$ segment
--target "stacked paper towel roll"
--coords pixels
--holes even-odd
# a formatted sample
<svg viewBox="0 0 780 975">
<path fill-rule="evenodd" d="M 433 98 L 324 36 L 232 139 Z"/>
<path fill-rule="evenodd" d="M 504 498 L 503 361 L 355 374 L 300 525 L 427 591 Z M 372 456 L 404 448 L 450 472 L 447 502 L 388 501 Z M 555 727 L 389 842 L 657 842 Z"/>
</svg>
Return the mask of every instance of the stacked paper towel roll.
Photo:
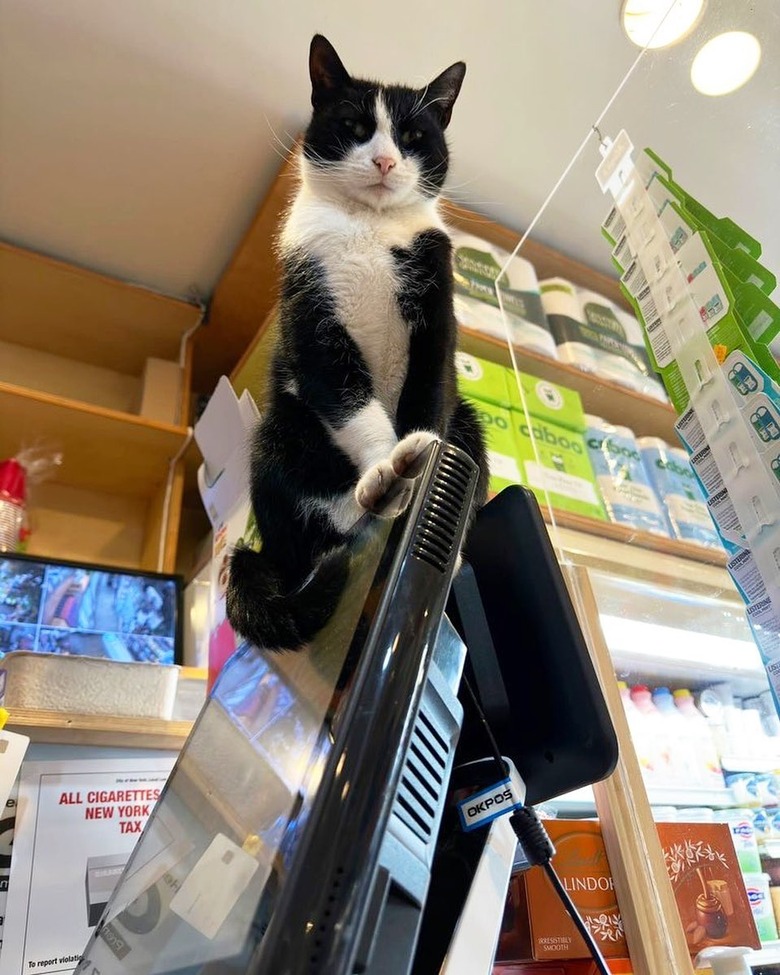
<svg viewBox="0 0 780 975">
<path fill-rule="evenodd" d="M 564 278 L 550 278 L 540 282 L 541 301 L 561 360 L 660 400 L 666 399 L 662 385 L 653 372 L 645 348 L 641 326 L 633 316 L 603 296 L 589 290 L 578 287 Z"/>
<path fill-rule="evenodd" d="M 597 371 L 597 361 L 594 348 L 579 338 L 586 325 L 578 292 L 575 285 L 563 278 L 549 278 L 539 283 L 541 299 L 552 335 L 556 343 L 558 356 L 561 361 L 573 364 L 586 371 L 593 372 Z"/>
<path fill-rule="evenodd" d="M 490 334 L 553 358 L 557 357 L 555 343 L 550 333 L 540 296 L 538 280 L 533 264 L 518 255 L 510 261 L 503 276 L 500 271 L 508 264 L 510 254 L 476 236 L 453 232 L 453 263 L 455 283 L 455 311 L 460 325 Z M 501 276 L 503 312 L 496 291 L 496 281 Z"/>
</svg>

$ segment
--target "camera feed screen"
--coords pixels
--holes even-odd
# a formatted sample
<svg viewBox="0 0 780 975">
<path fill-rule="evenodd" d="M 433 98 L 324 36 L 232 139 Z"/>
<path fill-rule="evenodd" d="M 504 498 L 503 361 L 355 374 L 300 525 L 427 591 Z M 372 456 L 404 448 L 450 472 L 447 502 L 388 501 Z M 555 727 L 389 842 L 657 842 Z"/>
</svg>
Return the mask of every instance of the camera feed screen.
<svg viewBox="0 0 780 975">
<path fill-rule="evenodd" d="M 141 661 L 174 664 L 178 601 L 176 582 L 172 579 L 153 578 L 58 564 L 48 564 L 3 557 L 0 561 L 0 657 L 11 651 L 32 651 L 108 658 L 124 662 Z"/>
</svg>

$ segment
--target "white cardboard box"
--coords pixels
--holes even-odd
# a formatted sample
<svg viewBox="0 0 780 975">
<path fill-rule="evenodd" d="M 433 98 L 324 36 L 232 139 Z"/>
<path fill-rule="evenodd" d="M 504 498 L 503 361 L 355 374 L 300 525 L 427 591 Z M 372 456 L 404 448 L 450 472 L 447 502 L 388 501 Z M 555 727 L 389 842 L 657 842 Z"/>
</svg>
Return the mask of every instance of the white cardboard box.
<svg viewBox="0 0 780 975">
<path fill-rule="evenodd" d="M 240 643 L 226 619 L 225 598 L 230 553 L 240 539 L 250 545 L 257 542 L 257 533 L 249 499 L 249 473 L 248 436 L 259 420 L 259 411 L 248 390 L 238 398 L 227 377 L 222 376 L 204 412 L 194 429 L 194 437 L 205 459 L 198 472 L 198 485 L 205 508 L 213 528 L 213 548 L 211 564 L 211 590 L 209 624 L 209 687 L 224 663 Z"/>
</svg>

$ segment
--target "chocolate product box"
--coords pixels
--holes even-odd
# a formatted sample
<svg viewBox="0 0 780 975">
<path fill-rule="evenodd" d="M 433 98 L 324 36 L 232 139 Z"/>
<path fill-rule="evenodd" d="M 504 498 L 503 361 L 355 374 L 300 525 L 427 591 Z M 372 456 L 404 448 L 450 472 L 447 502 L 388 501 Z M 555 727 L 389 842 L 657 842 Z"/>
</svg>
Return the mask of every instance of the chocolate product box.
<svg viewBox="0 0 780 975">
<path fill-rule="evenodd" d="M 598 970 L 594 962 L 586 960 L 573 960 L 566 962 L 531 962 L 516 964 L 496 965 L 493 970 L 493 975 L 598 975 Z M 612 975 L 632 975 L 633 971 L 631 963 L 626 959 L 614 959 L 606 961 Z"/>
<path fill-rule="evenodd" d="M 599 824 L 591 821 L 550 820 L 544 824 L 556 849 L 556 855 L 553 861 L 556 871 L 606 958 L 627 958 L 628 951 L 612 876 Z M 584 941 L 566 912 L 551 884 L 540 868 L 512 877 L 497 957 L 499 961 L 545 960 L 587 958 L 589 953 Z"/>
<path fill-rule="evenodd" d="M 722 945 L 741 945 L 759 949 L 760 942 L 729 827 L 723 823 L 657 823 L 666 864 L 691 955 L 695 955 L 706 947 Z"/>
<path fill-rule="evenodd" d="M 713 946 L 740 945 L 759 949 L 760 942 L 729 827 L 725 823 L 656 823 L 669 876 L 692 958 L 705 948 Z M 557 852 L 552 863 L 606 959 L 629 958 L 621 914 L 598 822 L 555 820 L 544 822 Z M 587 959 L 590 953 L 542 870 L 537 868 L 511 878 L 496 961 L 506 965 L 537 961 L 567 963 L 571 959 Z"/>
</svg>

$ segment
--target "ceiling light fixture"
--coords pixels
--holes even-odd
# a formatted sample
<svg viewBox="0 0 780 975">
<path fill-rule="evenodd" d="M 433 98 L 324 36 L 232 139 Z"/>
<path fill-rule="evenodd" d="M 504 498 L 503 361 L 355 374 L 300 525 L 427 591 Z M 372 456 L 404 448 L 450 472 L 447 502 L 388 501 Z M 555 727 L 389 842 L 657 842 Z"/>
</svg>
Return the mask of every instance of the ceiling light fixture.
<svg viewBox="0 0 780 975">
<path fill-rule="evenodd" d="M 761 58 L 761 47 L 757 38 L 748 32 L 738 31 L 730 31 L 716 36 L 703 45 L 696 55 L 691 66 L 691 80 L 695 89 L 703 94 L 711 96 L 720 96 L 734 91 L 743 85 L 753 76 L 759 65 Z"/>
<path fill-rule="evenodd" d="M 666 47 L 679 42 L 693 30 L 702 18 L 706 0 L 637 0 L 622 0 L 620 16 L 623 28 L 629 39 L 639 47 L 655 49 Z"/>
</svg>

